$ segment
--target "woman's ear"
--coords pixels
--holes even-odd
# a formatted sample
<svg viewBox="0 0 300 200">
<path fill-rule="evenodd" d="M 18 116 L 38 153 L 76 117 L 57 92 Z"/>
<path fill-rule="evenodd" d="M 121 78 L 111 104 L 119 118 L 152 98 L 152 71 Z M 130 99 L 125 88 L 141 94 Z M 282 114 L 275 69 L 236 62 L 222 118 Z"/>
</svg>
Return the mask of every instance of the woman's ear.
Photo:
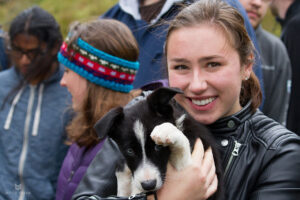
<svg viewBox="0 0 300 200">
<path fill-rule="evenodd" d="M 255 61 L 254 60 L 254 56 L 252 53 L 247 60 L 249 61 L 245 64 L 244 64 L 242 72 L 242 80 L 247 80 L 249 79 L 251 74 L 253 70 L 253 66 Z"/>
</svg>

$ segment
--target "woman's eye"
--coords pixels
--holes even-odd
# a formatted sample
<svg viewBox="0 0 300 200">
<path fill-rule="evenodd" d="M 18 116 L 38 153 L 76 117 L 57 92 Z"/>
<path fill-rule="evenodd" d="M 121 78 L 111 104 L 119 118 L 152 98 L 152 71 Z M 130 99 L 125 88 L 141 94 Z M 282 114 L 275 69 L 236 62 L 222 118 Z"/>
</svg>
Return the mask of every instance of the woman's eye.
<svg viewBox="0 0 300 200">
<path fill-rule="evenodd" d="M 178 65 L 174 66 L 174 69 L 177 70 L 182 70 L 187 69 L 187 66 L 183 65 Z"/>
<path fill-rule="evenodd" d="M 154 149 L 156 149 L 154 150 L 158 152 L 162 149 L 162 145 L 155 145 Z"/>
<path fill-rule="evenodd" d="M 129 148 L 126 150 L 126 154 L 129 156 L 134 156 L 135 154 L 132 148 Z"/>
<path fill-rule="evenodd" d="M 212 67 L 211 68 L 220 66 L 221 64 L 217 62 L 211 62 L 207 64 L 208 67 Z"/>
</svg>

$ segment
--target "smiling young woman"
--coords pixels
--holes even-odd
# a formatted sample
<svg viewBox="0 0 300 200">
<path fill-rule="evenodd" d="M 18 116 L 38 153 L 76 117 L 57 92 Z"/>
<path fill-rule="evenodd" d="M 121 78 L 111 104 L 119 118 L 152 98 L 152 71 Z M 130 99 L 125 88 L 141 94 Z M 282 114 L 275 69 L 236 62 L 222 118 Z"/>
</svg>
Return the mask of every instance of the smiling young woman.
<svg viewBox="0 0 300 200">
<path fill-rule="evenodd" d="M 206 124 L 213 133 L 220 148 L 223 159 L 224 175 L 224 184 L 226 191 L 225 199 L 297 199 L 300 195 L 300 174 L 296 171 L 300 170 L 300 161 L 297 161 L 300 155 L 300 138 L 258 110 L 261 100 L 261 95 L 259 83 L 252 69 L 254 62 L 254 48 L 243 24 L 243 17 L 233 8 L 218 0 L 201 0 L 182 10 L 170 24 L 165 47 L 165 53 L 170 86 L 182 89 L 184 93 L 176 95 L 175 100 L 200 123 Z M 181 186 L 177 184 L 174 188 L 165 187 L 159 194 L 164 197 L 171 193 L 177 198 L 180 193 L 188 193 L 180 190 Z M 189 186 L 189 192 L 196 190 L 197 186 L 193 185 L 185 174 L 185 179 L 181 183 Z M 204 189 L 198 185 L 198 192 Z M 199 169 L 199 174 L 206 169 Z M 295 193 L 290 193 L 291 188 Z"/>
<path fill-rule="evenodd" d="M 176 102 L 200 123 L 204 123 L 210 129 L 214 136 L 222 157 L 222 164 L 224 171 L 224 179 L 219 184 L 216 176 L 212 153 L 208 151 L 204 152 L 202 143 L 198 142 L 193 151 L 193 162 L 186 168 L 177 172 L 172 166 L 168 166 L 165 184 L 157 193 L 157 199 L 162 200 L 187 199 L 191 200 L 208 199 L 214 194 L 220 184 L 225 187 L 225 195 L 223 199 L 237 200 L 246 199 L 253 200 L 260 199 L 264 200 L 271 199 L 281 200 L 286 199 L 298 199 L 300 195 L 300 138 L 278 123 L 264 115 L 258 108 L 261 102 L 261 94 L 259 82 L 252 70 L 254 62 L 254 47 L 244 27 L 244 19 L 238 11 L 224 2 L 217 0 L 201 0 L 194 3 L 185 8 L 170 22 L 165 45 L 165 53 L 169 82 L 170 86 L 179 88 L 184 92 L 175 96 Z M 97 155 L 82 182 L 87 186 L 76 189 L 78 193 L 75 199 L 106 199 L 104 192 L 101 188 L 105 188 L 104 178 L 97 175 L 104 169 L 103 160 Z M 146 194 L 143 198 L 125 197 L 120 199 L 147 199 Z M 109 199 L 118 199 L 116 196 Z M 90 198 L 90 194 L 96 194 Z"/>
</svg>

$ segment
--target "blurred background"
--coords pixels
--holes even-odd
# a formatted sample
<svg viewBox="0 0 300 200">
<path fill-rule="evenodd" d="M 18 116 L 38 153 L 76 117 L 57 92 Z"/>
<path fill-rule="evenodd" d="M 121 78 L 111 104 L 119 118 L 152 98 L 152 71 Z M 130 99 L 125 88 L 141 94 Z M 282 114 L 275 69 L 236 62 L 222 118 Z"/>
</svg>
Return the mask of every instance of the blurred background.
<svg viewBox="0 0 300 200">
<path fill-rule="evenodd" d="M 58 22 L 61 26 L 61 30 L 64 36 L 66 36 L 68 29 L 70 23 L 76 20 L 81 21 L 85 21 L 97 18 L 109 8 L 113 5 L 119 1 L 117 0 L 0 0 L 0 24 L 3 30 L 7 31 L 9 27 L 10 21 L 20 12 L 25 9 L 34 5 L 38 5 L 53 14 Z M 269 11 L 262 24 L 265 29 L 273 33 L 278 36 L 280 35 L 280 26 L 273 17 Z"/>
</svg>

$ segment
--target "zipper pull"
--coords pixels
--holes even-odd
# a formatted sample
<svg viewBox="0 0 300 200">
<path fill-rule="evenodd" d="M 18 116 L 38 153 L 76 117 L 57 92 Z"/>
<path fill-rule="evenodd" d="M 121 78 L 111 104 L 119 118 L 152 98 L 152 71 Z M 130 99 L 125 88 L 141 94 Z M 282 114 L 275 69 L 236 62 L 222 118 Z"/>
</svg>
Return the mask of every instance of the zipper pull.
<svg viewBox="0 0 300 200">
<path fill-rule="evenodd" d="M 239 150 L 241 146 L 241 143 L 240 143 L 235 140 L 234 143 L 235 141 L 235 145 L 233 150 L 232 153 L 233 156 L 238 156 L 239 154 Z"/>
<path fill-rule="evenodd" d="M 227 164 L 224 172 L 224 177 L 227 173 L 229 168 L 230 167 L 234 157 L 237 157 L 239 154 L 239 150 L 241 146 L 241 143 L 240 143 L 235 140 L 234 141 L 234 148 L 232 152 L 231 153 L 229 160 Z"/>
</svg>

